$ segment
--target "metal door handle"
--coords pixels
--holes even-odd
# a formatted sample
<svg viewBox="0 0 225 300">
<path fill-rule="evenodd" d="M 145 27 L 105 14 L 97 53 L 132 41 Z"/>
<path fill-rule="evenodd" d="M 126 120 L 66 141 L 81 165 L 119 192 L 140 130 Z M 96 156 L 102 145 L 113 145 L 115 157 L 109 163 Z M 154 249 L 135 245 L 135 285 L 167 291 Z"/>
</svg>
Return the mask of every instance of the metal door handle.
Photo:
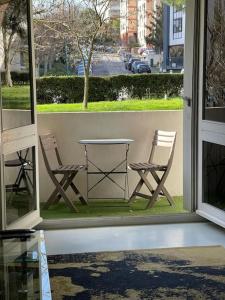
<svg viewBox="0 0 225 300">
<path fill-rule="evenodd" d="M 193 100 L 189 97 L 185 96 L 184 95 L 183 100 L 188 104 L 186 105 L 190 107 L 191 105 L 191 100 Z"/>
</svg>

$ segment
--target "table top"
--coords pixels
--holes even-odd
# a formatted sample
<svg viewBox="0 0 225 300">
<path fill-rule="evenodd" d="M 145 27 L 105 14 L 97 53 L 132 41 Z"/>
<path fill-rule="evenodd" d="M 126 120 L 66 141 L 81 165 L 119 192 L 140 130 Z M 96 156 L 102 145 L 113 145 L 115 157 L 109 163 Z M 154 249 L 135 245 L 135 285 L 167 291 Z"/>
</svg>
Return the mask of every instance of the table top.
<svg viewBox="0 0 225 300">
<path fill-rule="evenodd" d="M 135 140 L 122 138 L 120 139 L 84 139 L 79 141 L 80 144 L 89 145 L 106 145 L 123 144 L 129 144 L 133 142 Z"/>
</svg>

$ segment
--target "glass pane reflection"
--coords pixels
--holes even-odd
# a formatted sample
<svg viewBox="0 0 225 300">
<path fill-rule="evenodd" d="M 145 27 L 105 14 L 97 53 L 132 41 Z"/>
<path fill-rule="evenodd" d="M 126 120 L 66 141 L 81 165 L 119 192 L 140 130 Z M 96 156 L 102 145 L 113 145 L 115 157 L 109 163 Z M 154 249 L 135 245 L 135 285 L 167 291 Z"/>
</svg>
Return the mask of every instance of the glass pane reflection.
<svg viewBox="0 0 225 300">
<path fill-rule="evenodd" d="M 15 300 L 52 300 L 51 294 L 48 269 L 45 245 L 43 234 L 42 232 L 35 232 L 31 237 L 27 237 L 4 239 L 0 239 L 0 299 Z"/>
<path fill-rule="evenodd" d="M 29 35 L 27 15 L 28 9 L 28 0 L 12 0 L 10 1 L 6 1 L 0 2 L 0 61 L 1 79 L 2 87 L 1 91 L 2 103 L 2 117 L 3 129 L 7 129 L 14 128 L 31 124 L 32 119 L 31 116 L 32 103 L 30 93 L 30 70 L 29 47 Z"/>
<path fill-rule="evenodd" d="M 225 74 L 225 0 L 218 0 L 216 1 L 206 1 L 206 7 L 207 5 L 206 14 L 207 14 L 206 19 L 207 24 L 206 24 L 205 47 L 205 62 L 204 79 L 205 80 L 204 89 L 203 119 L 215 121 L 220 122 L 225 122 L 225 80 L 224 82 Z"/>
<path fill-rule="evenodd" d="M 35 156 L 34 147 L 33 147 L 5 156 L 4 167 L 4 178 L 6 193 L 6 207 L 7 225 L 15 221 L 22 216 L 36 209 L 35 190 L 35 175 L 34 162 Z"/>
<path fill-rule="evenodd" d="M 203 142 L 203 202 L 210 204 L 216 207 L 225 210 L 225 146 L 207 142 Z"/>
</svg>

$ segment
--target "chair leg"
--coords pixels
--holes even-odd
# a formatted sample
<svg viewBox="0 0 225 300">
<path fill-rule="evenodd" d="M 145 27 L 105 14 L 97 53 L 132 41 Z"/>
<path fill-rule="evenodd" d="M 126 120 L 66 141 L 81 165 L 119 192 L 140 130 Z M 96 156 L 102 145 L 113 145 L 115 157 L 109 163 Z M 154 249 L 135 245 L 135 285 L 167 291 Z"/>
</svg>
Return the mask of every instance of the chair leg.
<svg viewBox="0 0 225 300">
<path fill-rule="evenodd" d="M 158 181 L 158 185 L 153 194 L 152 197 L 148 203 L 146 208 L 150 208 L 153 207 L 157 199 L 159 194 L 163 187 L 166 179 L 168 175 L 168 174 L 169 173 L 165 172 L 162 177 L 160 181 Z M 151 173 L 152 175 L 152 170 Z"/>
<path fill-rule="evenodd" d="M 53 180 L 58 190 L 58 192 L 62 197 L 67 205 L 71 210 L 72 211 L 78 212 L 78 210 L 74 204 L 72 202 L 67 196 L 64 191 L 64 190 L 56 178 L 54 176 L 54 180 Z"/>
<path fill-rule="evenodd" d="M 32 195 L 32 192 L 30 190 L 29 184 L 27 179 L 25 171 L 23 169 L 23 172 L 21 176 L 22 180 L 23 179 L 25 187 L 29 195 Z"/>
<path fill-rule="evenodd" d="M 138 171 L 139 175 L 143 181 L 143 182 L 146 186 L 151 194 L 155 193 L 154 192 L 154 190 L 147 178 L 147 176 L 149 172 L 146 172 Z"/>
<path fill-rule="evenodd" d="M 131 203 L 135 198 L 141 189 L 144 183 L 144 181 L 142 177 L 142 174 L 145 174 L 143 175 L 147 176 L 149 172 L 147 171 L 146 171 L 143 173 L 141 172 L 143 171 L 137 171 L 139 175 L 141 178 L 135 188 L 133 192 L 128 201 L 128 203 Z"/>
<path fill-rule="evenodd" d="M 78 189 L 72 181 L 70 185 L 76 195 L 80 201 L 83 205 L 88 205 L 88 204 L 87 200 L 83 197 Z"/>
<path fill-rule="evenodd" d="M 59 192 L 57 188 L 55 188 L 55 189 L 50 196 L 43 207 L 43 209 L 47 209 L 53 204 L 57 204 L 61 197 L 61 193 L 60 195 Z M 65 184 L 67 176 L 65 174 L 59 184 L 62 186 Z"/>
<path fill-rule="evenodd" d="M 162 190 L 167 199 L 169 203 L 172 207 L 175 207 L 175 204 L 173 199 L 166 188 L 165 187 L 163 184 L 162 189 Z M 159 184 L 161 180 L 160 179 L 155 171 L 153 171 L 151 172 L 153 177 L 157 183 L 158 184 Z M 166 176 L 165 181 L 166 179 L 168 175 L 169 174 L 165 174 Z"/>
<path fill-rule="evenodd" d="M 140 179 L 133 192 L 128 201 L 128 203 L 130 203 L 135 199 L 136 195 L 136 192 L 137 194 L 140 190 L 144 182 L 142 179 Z"/>
<path fill-rule="evenodd" d="M 74 179 L 78 172 L 77 172 L 73 174 L 68 178 L 68 179 L 64 186 L 63 187 L 64 191 L 66 191 L 70 185 L 71 187 L 74 192 L 77 198 L 78 197 L 80 201 L 83 205 L 88 205 L 88 203 L 85 199 L 81 194 L 73 182 Z M 61 196 L 62 195 L 58 195 L 57 200 L 58 201 L 60 200 Z"/>
</svg>

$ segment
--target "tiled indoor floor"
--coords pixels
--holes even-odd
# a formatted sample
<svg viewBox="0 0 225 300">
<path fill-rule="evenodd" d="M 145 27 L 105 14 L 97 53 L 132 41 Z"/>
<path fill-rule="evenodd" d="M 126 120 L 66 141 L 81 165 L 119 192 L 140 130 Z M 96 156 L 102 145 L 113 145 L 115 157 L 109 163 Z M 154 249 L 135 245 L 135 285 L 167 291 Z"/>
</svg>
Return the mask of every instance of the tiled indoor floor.
<svg viewBox="0 0 225 300">
<path fill-rule="evenodd" d="M 225 246 L 225 229 L 222 228 L 211 223 L 183 223 L 181 224 L 166 224 L 158 225 L 136 226 L 109 227 L 77 229 L 57 230 L 45 231 L 45 235 L 47 251 L 48 254 L 57 254 L 90 252 L 103 251 L 116 251 L 121 250 L 144 249 L 159 248 L 180 247 L 197 246 L 220 245 Z"/>
</svg>

